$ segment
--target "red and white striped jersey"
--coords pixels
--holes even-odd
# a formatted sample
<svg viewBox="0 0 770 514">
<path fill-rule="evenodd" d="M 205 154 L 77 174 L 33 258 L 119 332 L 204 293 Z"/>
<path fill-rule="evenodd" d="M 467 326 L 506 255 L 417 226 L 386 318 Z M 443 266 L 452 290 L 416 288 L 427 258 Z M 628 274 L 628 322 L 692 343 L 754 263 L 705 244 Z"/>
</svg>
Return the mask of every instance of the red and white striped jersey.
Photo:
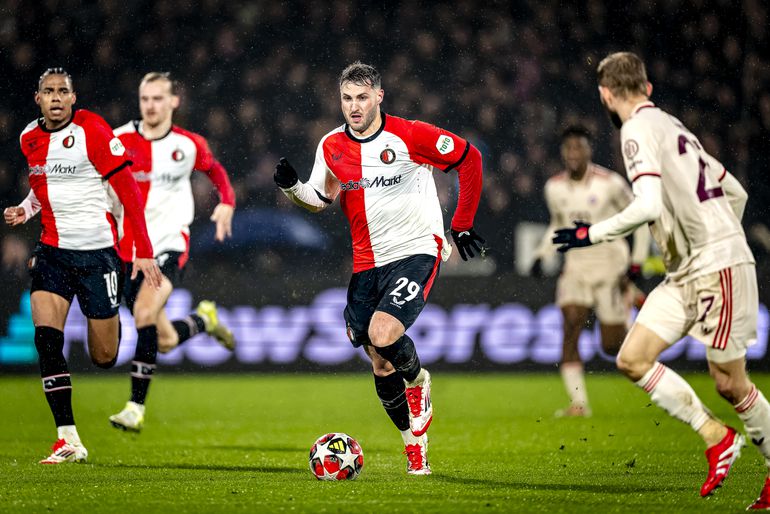
<svg viewBox="0 0 770 514">
<path fill-rule="evenodd" d="M 412 255 L 423 254 L 448 258 L 450 251 L 445 239 L 442 213 L 432 173 L 432 166 L 446 171 L 461 166 L 470 148 L 470 144 L 456 135 L 427 123 L 383 115 L 381 127 L 375 134 L 363 139 L 355 138 L 344 124 L 324 136 L 318 145 L 314 166 L 308 183 L 330 203 L 339 193 L 342 209 L 350 224 L 353 250 L 353 271 L 358 272 L 381 266 Z M 480 160 L 478 166 L 478 191 L 469 191 L 476 201 L 464 212 L 458 207 L 461 229 L 471 228 L 480 192 Z"/>
<path fill-rule="evenodd" d="M 31 122 L 22 132 L 20 138 L 21 149 L 28 162 L 29 180 L 32 191 L 41 209 L 42 243 L 58 248 L 74 250 L 94 250 L 113 246 L 117 241 L 117 227 L 115 219 L 110 211 L 111 203 L 108 199 L 106 180 L 123 168 L 129 166 L 122 143 L 114 136 L 110 127 L 98 114 L 81 109 L 74 111 L 71 121 L 59 129 L 51 130 L 46 129 L 42 119 Z"/>
<path fill-rule="evenodd" d="M 145 202 L 145 216 L 149 234 L 156 256 L 169 251 L 177 251 L 187 254 L 189 247 L 189 226 L 194 216 L 194 202 L 190 179 L 193 170 L 204 172 L 211 179 L 218 191 L 223 203 L 235 206 L 234 193 L 225 170 L 214 157 L 204 137 L 174 125 L 165 136 L 150 141 L 141 134 L 142 122 L 135 119 L 113 131 L 126 147 L 128 157 L 132 162 L 132 170 Z M 122 259 L 130 263 L 134 257 L 134 237 L 128 224 L 124 224 L 124 235 L 119 244 L 119 252 Z"/>
</svg>

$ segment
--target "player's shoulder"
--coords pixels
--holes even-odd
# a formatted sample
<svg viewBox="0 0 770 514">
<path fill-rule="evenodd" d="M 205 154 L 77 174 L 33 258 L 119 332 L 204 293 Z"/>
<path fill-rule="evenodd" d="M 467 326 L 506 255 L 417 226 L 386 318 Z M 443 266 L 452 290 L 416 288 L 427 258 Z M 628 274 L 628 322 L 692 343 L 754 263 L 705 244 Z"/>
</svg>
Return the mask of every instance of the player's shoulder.
<svg viewBox="0 0 770 514">
<path fill-rule="evenodd" d="M 41 119 L 39 118 L 36 119 L 28 123 L 25 127 L 21 132 L 20 137 L 22 137 L 26 135 L 36 129 L 40 129 Z"/>
<path fill-rule="evenodd" d="M 606 180 L 610 181 L 614 180 L 620 176 L 617 173 L 607 168 L 602 166 L 595 163 L 591 163 L 591 171 L 593 176 L 601 180 Z"/>
<path fill-rule="evenodd" d="M 349 136 L 345 133 L 346 127 L 345 123 L 333 129 L 324 135 L 319 142 L 318 147 L 321 148 L 325 148 L 343 138 L 347 138 Z"/>
<path fill-rule="evenodd" d="M 171 133 L 190 139 L 196 142 L 206 142 L 206 138 L 198 133 L 188 130 L 177 125 L 172 125 L 171 129 Z"/>
<path fill-rule="evenodd" d="M 109 125 L 102 116 L 92 111 L 85 109 L 78 109 L 73 114 L 72 123 L 85 128 L 96 127 L 109 127 Z"/>
<path fill-rule="evenodd" d="M 118 136 L 122 136 L 130 134 L 138 134 L 138 120 L 132 120 L 118 127 L 113 130 L 114 135 Z"/>
<path fill-rule="evenodd" d="M 568 174 L 566 170 L 563 170 L 549 177 L 546 182 L 546 187 L 553 187 L 559 184 L 565 184 L 568 178 Z"/>
</svg>

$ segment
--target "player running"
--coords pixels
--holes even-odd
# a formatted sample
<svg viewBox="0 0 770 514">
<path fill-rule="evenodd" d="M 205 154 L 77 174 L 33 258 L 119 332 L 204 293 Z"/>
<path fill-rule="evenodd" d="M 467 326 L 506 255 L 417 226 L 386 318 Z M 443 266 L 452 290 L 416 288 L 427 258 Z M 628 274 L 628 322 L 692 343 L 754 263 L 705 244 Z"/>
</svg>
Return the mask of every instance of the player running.
<svg viewBox="0 0 770 514">
<path fill-rule="evenodd" d="M 108 419 L 114 427 L 137 432 L 141 430 L 144 420 L 146 397 L 155 368 L 158 350 L 164 354 L 204 330 L 231 351 L 234 347 L 234 338 L 229 329 L 219 322 L 215 305 L 209 301 L 200 302 L 195 312 L 181 320 L 169 321 L 164 307 L 175 286 L 180 282 L 189 253 L 189 227 L 195 213 L 190 178 L 194 169 L 205 173 L 219 192 L 221 200 L 214 210 L 210 220 L 216 223 L 216 241 L 222 241 L 231 235 L 231 226 L 235 203 L 235 196 L 225 169 L 214 157 L 204 137 L 173 125 L 172 116 L 180 101 L 175 81 L 166 73 L 151 72 L 144 76 L 139 87 L 140 120 L 131 121 L 113 131 L 126 148 L 128 156 L 133 162 L 132 170 L 143 196 L 148 229 L 158 263 L 163 274 L 159 290 L 145 283 L 142 274 L 124 284 L 126 304 L 133 314 L 138 334 L 135 355 L 131 365 L 131 396 L 123 410 Z M 119 247 L 120 256 L 131 269 L 135 251 L 135 237 L 131 226 L 126 223 Z"/>
<path fill-rule="evenodd" d="M 275 182 L 293 202 L 313 212 L 327 208 L 339 194 L 342 208 L 350 224 L 353 250 L 353 271 L 348 290 L 348 303 L 344 312 L 348 336 L 355 347 L 362 346 L 372 361 L 376 392 L 387 413 L 403 436 L 408 474 L 425 475 L 432 473 L 427 458 L 428 439 L 426 432 L 431 422 L 430 375 L 421 365 L 413 342 L 405 332 L 422 310 L 438 272 L 440 260 L 448 258 L 451 250 L 444 237 L 443 219 L 432 174 L 432 166 L 445 171 L 457 169 L 460 187 L 458 203 L 451 227 L 451 234 L 462 258 L 473 257 L 484 241 L 472 228 L 481 192 L 482 164 L 480 152 L 462 138 L 429 124 L 388 115 L 379 110 L 384 95 L 379 72 L 371 66 L 356 61 L 343 70 L 339 80 L 342 112 L 346 123 L 325 135 L 318 144 L 314 167 L 307 183 L 299 182 L 296 171 L 284 157 L 276 167 Z"/>
<path fill-rule="evenodd" d="M 610 355 L 616 355 L 626 334 L 630 305 L 625 299 L 628 289 L 634 288 L 628 278 L 638 275 L 649 249 L 649 232 L 642 226 L 634 232 L 633 258 L 629 257 L 629 246 L 623 238 L 571 252 L 566 255 L 564 265 L 557 284 L 556 301 L 563 314 L 563 349 L 560 371 L 570 402 L 569 406 L 556 412 L 556 416 L 590 416 L 591 412 L 585 385 L 584 370 L 578 348 L 578 341 L 592 308 L 599 319 L 602 349 Z M 574 219 L 589 223 L 605 219 L 625 208 L 634 199 L 630 187 L 621 176 L 592 162 L 591 134 L 584 126 L 567 127 L 561 137 L 561 156 L 566 169 L 548 180 L 545 186 L 545 196 L 550 214 L 550 224 L 538 249 L 531 274 L 542 277 L 541 260 L 555 254 L 555 248 L 551 242 L 555 230 L 570 224 Z"/>
<path fill-rule="evenodd" d="M 617 356 L 618 369 L 651 395 L 652 401 L 678 419 L 690 425 L 705 440 L 709 471 L 699 493 L 706 497 L 722 484 L 745 443 L 745 437 L 713 416 L 682 377 L 656 360 L 662 351 L 688 333 L 706 345 L 708 364 L 718 392 L 733 405 L 747 432 L 770 466 L 770 405 L 747 375 L 745 358 L 747 346 L 755 342 L 758 311 L 758 295 L 754 261 L 740 223 L 748 194 L 722 165 L 704 150 L 700 142 L 679 120 L 657 108 L 649 99 L 652 90 L 642 60 L 634 54 L 623 52 L 609 55 L 597 67 L 600 97 L 616 126 L 621 127 L 621 142 L 627 172 L 636 199 L 620 213 L 595 225 L 558 230 L 554 239 L 560 251 L 616 239 L 647 223 L 663 255 L 668 276 L 648 297 Z M 770 509 L 770 478 L 766 479 L 760 497 L 749 509 Z"/>
<path fill-rule="evenodd" d="M 71 76 L 63 68 L 49 68 L 40 78 L 35 98 L 43 116 L 27 125 L 20 137 L 21 149 L 27 160 L 32 193 L 22 205 L 4 210 L 5 223 L 13 226 L 26 222 L 36 208 L 41 210 L 42 235 L 30 261 L 31 287 L 31 306 L 43 388 L 57 427 L 58 437 L 50 456 L 39 462 L 45 464 L 85 461 L 88 455 L 76 429 L 71 402 L 72 384 L 63 351 L 64 339 L 63 329 L 73 297 L 77 296 L 81 311 L 87 319 L 89 353 L 94 364 L 102 368 L 110 368 L 116 363 L 120 333 L 119 315 L 121 264 L 115 249 L 117 241 L 117 223 L 111 212 L 106 183 L 110 185 L 125 209 L 127 223 L 136 237 L 136 256 L 133 273 L 146 275 L 148 288 L 157 289 L 161 282 L 160 272 L 153 258 L 153 250 L 146 228 L 140 193 L 132 176 L 124 148 L 102 117 L 83 109 L 73 111 L 76 97 Z"/>
</svg>

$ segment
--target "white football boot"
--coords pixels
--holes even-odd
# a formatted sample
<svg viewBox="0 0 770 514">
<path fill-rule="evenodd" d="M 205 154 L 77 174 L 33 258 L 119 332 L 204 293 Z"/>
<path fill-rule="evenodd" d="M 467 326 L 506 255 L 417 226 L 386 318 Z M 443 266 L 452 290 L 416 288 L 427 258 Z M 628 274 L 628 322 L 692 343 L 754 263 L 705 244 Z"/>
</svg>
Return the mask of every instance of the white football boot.
<svg viewBox="0 0 770 514">
<path fill-rule="evenodd" d="M 63 439 L 58 439 L 52 447 L 52 454 L 38 463 L 43 464 L 60 464 L 70 462 L 85 462 L 88 455 L 87 449 L 80 443 L 69 443 Z"/>
<path fill-rule="evenodd" d="M 407 473 L 411 475 L 430 475 L 432 472 L 427 458 L 428 440 L 427 433 L 420 436 L 415 436 L 409 431 L 405 431 L 401 433 L 405 443 L 405 449 L 403 453 L 407 456 Z"/>
<path fill-rule="evenodd" d="M 413 434 L 418 437 L 424 434 L 428 429 L 432 420 L 433 409 L 430 396 L 431 380 L 429 372 L 422 367 L 414 382 L 409 382 L 405 381 L 406 388 L 405 393 L 409 409 L 410 428 Z"/>
<path fill-rule="evenodd" d="M 121 429 L 125 431 L 140 432 L 144 423 L 145 406 L 131 401 L 129 401 L 121 412 L 118 413 L 109 417 L 109 420 L 113 427 Z"/>
</svg>

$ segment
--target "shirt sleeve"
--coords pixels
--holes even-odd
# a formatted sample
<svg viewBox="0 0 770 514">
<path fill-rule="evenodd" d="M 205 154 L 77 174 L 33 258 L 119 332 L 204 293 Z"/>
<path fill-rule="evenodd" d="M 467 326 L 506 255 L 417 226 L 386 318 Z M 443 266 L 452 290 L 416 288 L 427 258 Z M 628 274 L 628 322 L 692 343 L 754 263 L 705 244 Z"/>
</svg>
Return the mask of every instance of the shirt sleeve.
<svg viewBox="0 0 770 514">
<path fill-rule="evenodd" d="M 18 206 L 23 208 L 25 213 L 25 217 L 24 224 L 28 221 L 38 213 L 41 209 L 41 204 L 35 194 L 33 189 L 30 190 L 27 196 Z"/>
<path fill-rule="evenodd" d="M 652 176 L 642 174 L 633 184 L 634 200 L 622 211 L 607 219 L 592 225 L 589 229 L 589 238 L 592 243 L 599 243 L 605 241 L 610 241 L 629 234 L 641 225 L 655 220 L 660 217 L 663 208 L 662 193 L 662 184 L 659 176 Z"/>
<path fill-rule="evenodd" d="M 544 234 L 540 244 L 535 253 L 536 258 L 542 259 L 547 258 L 556 253 L 556 247 L 552 242 L 553 237 L 556 229 L 562 227 L 566 226 L 566 223 L 562 220 L 555 202 L 552 182 L 547 182 L 545 188 L 544 194 L 549 213 L 550 219 L 549 224 Z"/>
<path fill-rule="evenodd" d="M 310 177 L 307 182 L 329 204 L 338 196 L 340 189 L 340 183 L 329 167 L 326 158 L 326 148 L 327 138 L 325 138 L 318 144 L 313 167 Z"/>
<path fill-rule="evenodd" d="M 86 145 L 88 157 L 96 169 L 105 180 L 109 179 L 113 174 L 130 165 L 124 145 L 119 138 L 114 135 L 111 128 L 103 118 L 93 113 L 88 113 L 88 117 L 82 125 L 86 133 Z"/>
<path fill-rule="evenodd" d="M 624 162 L 628 178 L 631 183 L 635 182 L 640 177 L 649 175 L 660 176 L 662 169 L 660 159 L 660 145 L 655 132 L 642 120 L 632 118 L 625 123 L 621 130 L 621 143 Z"/>
<path fill-rule="evenodd" d="M 413 121 L 411 137 L 414 153 L 413 158 L 416 162 L 433 166 L 446 172 L 461 165 L 468 155 L 471 145 L 464 139 L 450 132 L 430 124 L 419 121 Z"/>
</svg>

